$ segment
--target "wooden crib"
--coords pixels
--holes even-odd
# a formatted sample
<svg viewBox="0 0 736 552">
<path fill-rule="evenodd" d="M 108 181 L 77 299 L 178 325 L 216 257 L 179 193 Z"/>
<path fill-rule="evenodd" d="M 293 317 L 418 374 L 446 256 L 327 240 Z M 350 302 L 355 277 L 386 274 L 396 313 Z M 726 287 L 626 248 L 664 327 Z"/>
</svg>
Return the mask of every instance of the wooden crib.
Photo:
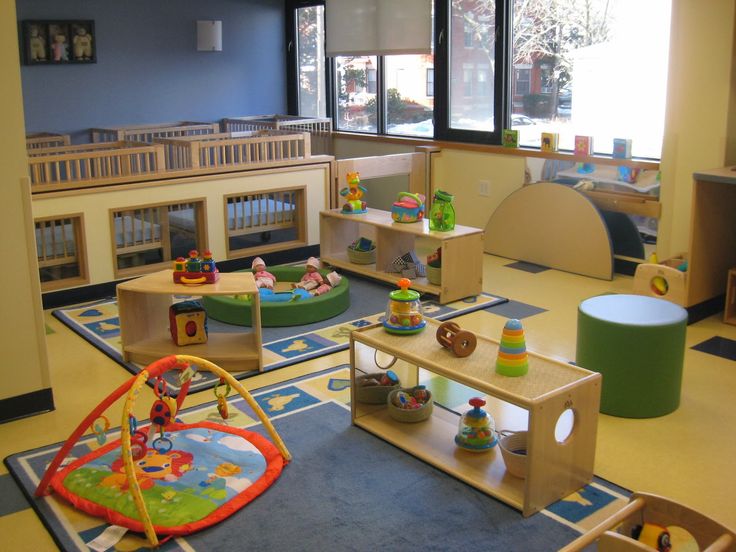
<svg viewBox="0 0 736 552">
<path fill-rule="evenodd" d="M 194 136 L 217 133 L 220 127 L 219 123 L 209 123 L 184 121 L 156 124 L 148 124 L 91 128 L 90 135 L 92 143 L 105 142 L 130 141 L 151 143 L 155 138 L 167 138 L 183 136 Z"/>
<path fill-rule="evenodd" d="M 33 149 L 28 151 L 29 161 L 29 171 L 32 189 L 40 191 L 44 189 L 60 189 L 85 185 L 97 185 L 121 181 L 133 175 L 150 174 L 165 170 L 164 149 L 162 145 L 131 142 L 108 142 L 97 144 L 87 144 Z"/>
<path fill-rule="evenodd" d="M 53 147 L 64 146 L 70 145 L 70 136 L 67 134 L 61 134 L 46 132 L 40 132 L 26 135 L 26 146 L 29 150 L 33 149 Z"/>
<path fill-rule="evenodd" d="M 310 134 L 305 132 L 270 130 L 257 130 L 253 131 L 220 133 L 203 136 L 185 136 L 174 138 L 158 138 L 154 141 L 165 148 L 165 159 L 167 170 L 177 170 L 232 167 L 247 165 L 261 165 L 271 163 L 280 163 L 291 160 L 308 158 L 311 154 Z"/>
<path fill-rule="evenodd" d="M 330 118 L 304 117 L 288 115 L 260 115 L 254 116 L 223 118 L 221 124 L 222 132 L 235 132 L 267 129 L 309 132 L 312 138 L 312 148 L 314 154 L 332 154 L 332 122 Z"/>
</svg>

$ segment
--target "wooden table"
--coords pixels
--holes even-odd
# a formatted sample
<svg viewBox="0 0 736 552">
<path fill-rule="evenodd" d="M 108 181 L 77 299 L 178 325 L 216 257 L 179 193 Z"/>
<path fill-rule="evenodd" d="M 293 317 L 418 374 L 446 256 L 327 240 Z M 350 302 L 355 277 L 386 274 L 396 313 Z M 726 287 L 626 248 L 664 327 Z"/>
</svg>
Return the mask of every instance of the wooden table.
<svg viewBox="0 0 736 552">
<path fill-rule="evenodd" d="M 263 370 L 261 341 L 260 297 L 251 272 L 223 273 L 216 283 L 193 286 L 174 283 L 172 270 L 164 270 L 118 284 L 117 291 L 121 338 L 124 360 L 146 364 L 170 354 L 188 354 L 206 359 L 229 371 Z M 251 295 L 251 330 L 233 333 L 210 333 L 206 343 L 178 346 L 173 342 L 169 330 L 169 307 L 174 301 L 174 295 L 208 296 L 213 295 Z"/>
<path fill-rule="evenodd" d="M 350 342 L 351 380 L 351 410 L 353 423 L 434 466 L 520 510 L 527 516 L 578 490 L 592 480 L 593 474 L 601 384 L 600 374 L 529 351 L 529 372 L 523 377 L 505 377 L 494 372 L 499 342 L 477 335 L 477 347 L 469 357 L 459 358 L 436 341 L 436 333 L 440 323 L 428 318 L 424 332 L 411 336 L 388 334 L 379 323 L 352 331 Z M 508 410 L 520 410 L 526 415 L 527 429 L 527 476 L 524 480 L 507 473 L 499 447 L 483 453 L 466 451 L 455 446 L 454 437 L 458 429 L 459 415 L 441 408 L 434 408 L 430 419 L 416 423 L 400 423 L 389 417 L 386 406 L 360 403 L 355 398 L 355 377 L 364 372 L 381 372 L 373 363 L 375 350 L 403 360 L 392 367 L 399 377 L 403 386 L 414 386 L 418 380 L 418 367 L 478 390 L 478 396 L 488 395 L 491 399 L 485 409 L 495 418 L 497 429 L 509 428 L 509 420 L 504 413 Z M 575 415 L 571 432 L 560 443 L 555 435 L 558 422 L 568 409 Z"/>
</svg>

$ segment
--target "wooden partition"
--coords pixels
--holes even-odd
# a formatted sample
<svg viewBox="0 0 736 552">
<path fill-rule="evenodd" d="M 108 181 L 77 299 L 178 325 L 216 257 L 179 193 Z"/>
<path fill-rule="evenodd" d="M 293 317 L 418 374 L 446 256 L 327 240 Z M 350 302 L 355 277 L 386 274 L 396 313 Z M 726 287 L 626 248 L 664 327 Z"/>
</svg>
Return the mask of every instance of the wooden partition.
<svg viewBox="0 0 736 552">
<path fill-rule="evenodd" d="M 112 142 L 101 144 L 86 144 L 29 150 L 29 171 L 33 190 L 58 189 L 70 185 L 97 185 L 119 181 L 131 176 L 154 173 L 165 169 L 164 148 L 159 144 L 144 144 L 132 142 Z"/>
<path fill-rule="evenodd" d="M 263 165 L 307 158 L 311 156 L 310 134 L 305 132 L 270 130 L 256 130 L 252 131 L 219 133 L 205 136 L 184 136 L 176 138 L 159 138 L 154 141 L 165 148 L 165 159 L 167 170 L 177 170 L 230 167 L 245 165 Z"/>
<path fill-rule="evenodd" d="M 91 142 L 97 142 L 124 141 L 122 140 L 145 142 L 151 142 L 156 138 L 162 138 L 184 136 L 190 136 L 217 133 L 219 129 L 219 123 L 209 123 L 184 121 L 170 123 L 108 127 L 100 128 L 90 128 Z"/>
</svg>

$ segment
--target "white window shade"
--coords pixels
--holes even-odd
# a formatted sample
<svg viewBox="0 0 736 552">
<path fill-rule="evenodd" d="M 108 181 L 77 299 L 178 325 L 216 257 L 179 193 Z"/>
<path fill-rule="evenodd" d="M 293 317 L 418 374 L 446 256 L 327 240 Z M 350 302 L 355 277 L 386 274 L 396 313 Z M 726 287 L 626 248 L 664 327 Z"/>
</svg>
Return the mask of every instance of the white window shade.
<svg viewBox="0 0 736 552">
<path fill-rule="evenodd" d="M 431 0 L 326 0 L 325 10 L 326 22 L 326 52 L 327 56 L 348 55 L 366 55 L 431 54 L 432 29 Z"/>
</svg>

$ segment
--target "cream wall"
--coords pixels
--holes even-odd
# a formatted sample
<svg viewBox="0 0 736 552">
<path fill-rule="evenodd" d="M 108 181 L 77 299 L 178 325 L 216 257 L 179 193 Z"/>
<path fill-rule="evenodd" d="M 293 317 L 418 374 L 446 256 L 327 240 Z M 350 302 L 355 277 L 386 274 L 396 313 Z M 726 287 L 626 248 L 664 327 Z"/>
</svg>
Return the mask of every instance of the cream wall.
<svg viewBox="0 0 736 552">
<path fill-rule="evenodd" d="M 719 167 L 734 161 L 734 155 L 727 155 L 727 146 L 734 138 L 732 132 L 729 141 L 729 116 L 736 116 L 730 109 L 733 93 L 734 0 L 712 0 L 706 3 L 698 0 L 674 0 L 673 5 L 668 89 L 664 144 L 661 162 L 662 183 L 661 190 L 662 214 L 660 222 L 657 249 L 661 259 L 688 249 L 693 172 Z"/>
<path fill-rule="evenodd" d="M 22 187 L 21 180 L 27 173 L 25 146 L 25 133 L 15 9 L 15 2 L 1 2 L 0 7 L 0 59 L 3 67 L 0 88 L 0 118 L 3 122 L 3 130 L 0 134 L 0 172 L 2 179 L 0 190 L 0 254 L 5 266 L 0 291 L 0 302 L 3 314 L 0 318 L 0 351 L 2 355 L 0 366 L 0 399 L 21 395 L 50 387 L 43 320 L 30 209 L 30 197 L 27 187 Z"/>
</svg>

